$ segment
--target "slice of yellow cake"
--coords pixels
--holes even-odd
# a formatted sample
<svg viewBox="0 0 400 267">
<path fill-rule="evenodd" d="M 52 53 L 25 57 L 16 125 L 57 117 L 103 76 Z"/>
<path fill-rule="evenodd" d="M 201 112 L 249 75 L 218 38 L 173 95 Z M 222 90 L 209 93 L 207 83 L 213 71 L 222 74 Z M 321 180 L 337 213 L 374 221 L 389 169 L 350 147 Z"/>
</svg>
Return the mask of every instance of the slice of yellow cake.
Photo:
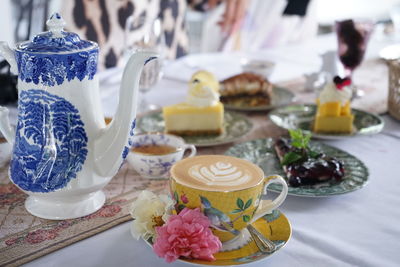
<svg viewBox="0 0 400 267">
<path fill-rule="evenodd" d="M 351 112 L 350 103 L 352 92 L 350 87 L 351 81 L 349 78 L 342 79 L 336 76 L 333 82 L 327 84 L 321 92 L 317 101 L 317 111 L 314 124 L 314 132 L 321 133 L 351 133 L 353 129 L 354 116 Z"/>
<path fill-rule="evenodd" d="M 163 114 L 166 132 L 178 135 L 209 135 L 220 134 L 223 132 L 224 110 L 224 106 L 219 100 L 219 83 L 212 73 L 205 71 L 199 71 L 194 74 L 190 81 L 188 94 L 185 102 L 174 105 L 163 107 Z"/>
</svg>

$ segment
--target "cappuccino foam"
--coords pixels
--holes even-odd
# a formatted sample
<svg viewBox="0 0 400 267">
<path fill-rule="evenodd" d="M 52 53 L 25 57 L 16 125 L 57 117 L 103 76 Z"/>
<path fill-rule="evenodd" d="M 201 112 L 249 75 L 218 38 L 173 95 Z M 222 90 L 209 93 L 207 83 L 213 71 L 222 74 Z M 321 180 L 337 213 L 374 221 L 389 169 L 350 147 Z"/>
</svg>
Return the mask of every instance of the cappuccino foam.
<svg viewBox="0 0 400 267">
<path fill-rule="evenodd" d="M 264 178 L 264 173 L 259 167 L 248 161 L 232 157 L 219 155 L 203 155 L 184 159 L 175 164 L 171 169 L 171 176 L 179 183 L 193 188 L 212 191 L 225 191 L 245 189 L 252 187 L 260 183 Z"/>
</svg>

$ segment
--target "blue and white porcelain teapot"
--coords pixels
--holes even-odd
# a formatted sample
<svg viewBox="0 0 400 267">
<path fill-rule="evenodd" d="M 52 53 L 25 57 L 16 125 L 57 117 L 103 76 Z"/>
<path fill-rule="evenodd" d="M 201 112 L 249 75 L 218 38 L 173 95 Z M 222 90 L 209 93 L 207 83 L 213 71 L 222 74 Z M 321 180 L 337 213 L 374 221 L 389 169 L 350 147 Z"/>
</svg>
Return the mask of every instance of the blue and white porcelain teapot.
<svg viewBox="0 0 400 267">
<path fill-rule="evenodd" d="M 129 59 L 123 74 L 119 98 L 119 104 L 115 117 L 109 125 L 105 125 L 99 93 L 99 84 L 97 76 L 98 45 L 92 41 L 81 40 L 77 34 L 63 31 L 64 21 L 59 14 L 54 13 L 47 22 L 49 31 L 36 35 L 32 42 L 28 41 L 17 44 L 15 49 L 11 49 L 6 43 L 0 41 L 0 53 L 10 63 L 13 72 L 18 73 L 18 118 L 16 127 L 10 126 L 7 108 L 0 107 L 0 129 L 7 141 L 13 145 L 13 152 L 10 164 L 9 176 L 13 183 L 29 195 L 25 203 L 27 210 L 35 216 L 50 219 L 66 219 L 79 217 L 92 213 L 101 208 L 105 201 L 105 195 L 101 190 L 117 172 L 128 153 L 130 140 L 135 126 L 136 106 L 141 69 L 145 63 L 157 56 L 152 53 L 146 52 L 137 52 Z"/>
</svg>

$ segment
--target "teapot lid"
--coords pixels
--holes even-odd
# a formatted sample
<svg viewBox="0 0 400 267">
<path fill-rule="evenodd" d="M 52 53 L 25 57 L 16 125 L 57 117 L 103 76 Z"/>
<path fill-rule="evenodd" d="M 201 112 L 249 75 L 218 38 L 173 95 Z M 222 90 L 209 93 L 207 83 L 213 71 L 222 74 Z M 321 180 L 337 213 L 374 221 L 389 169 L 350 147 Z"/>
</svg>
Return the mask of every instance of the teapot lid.
<svg viewBox="0 0 400 267">
<path fill-rule="evenodd" d="M 17 50 L 26 52 L 49 53 L 63 53 L 78 52 L 84 50 L 88 50 L 98 47 L 97 43 L 90 41 L 85 40 L 81 40 L 79 36 L 75 33 L 63 31 L 63 28 L 66 24 L 62 17 L 58 13 L 54 13 L 49 19 L 46 23 L 49 31 L 41 33 L 35 36 L 31 42 L 28 41 L 21 43 L 17 46 Z"/>
</svg>

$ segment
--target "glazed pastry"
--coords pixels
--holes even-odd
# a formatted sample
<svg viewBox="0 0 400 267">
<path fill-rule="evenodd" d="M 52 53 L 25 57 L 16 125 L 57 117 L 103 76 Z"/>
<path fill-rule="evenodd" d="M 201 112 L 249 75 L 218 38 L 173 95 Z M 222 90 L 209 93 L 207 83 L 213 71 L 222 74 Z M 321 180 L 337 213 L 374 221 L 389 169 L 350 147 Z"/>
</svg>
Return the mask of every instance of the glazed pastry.
<svg viewBox="0 0 400 267">
<path fill-rule="evenodd" d="M 351 112 L 350 103 L 352 92 L 350 86 L 352 81 L 348 78 L 342 79 L 336 75 L 333 82 L 327 84 L 321 92 L 317 101 L 317 112 L 314 125 L 314 131 L 318 133 L 351 133 L 353 129 L 353 124 L 354 116 Z"/>
<path fill-rule="evenodd" d="M 270 104 L 272 95 L 272 84 L 263 77 L 257 74 L 247 72 L 239 74 L 222 81 L 220 90 L 221 98 L 222 103 L 240 107 L 247 106 L 253 107 Z"/>
<path fill-rule="evenodd" d="M 194 74 L 191 79 L 189 85 L 189 90 L 185 102 L 179 104 L 163 107 L 163 115 L 165 123 L 165 128 L 168 133 L 184 136 L 187 135 L 193 136 L 200 135 L 217 135 L 223 133 L 224 110 L 224 106 L 219 100 L 219 83 L 212 73 L 205 71 L 199 71 Z"/>
</svg>

